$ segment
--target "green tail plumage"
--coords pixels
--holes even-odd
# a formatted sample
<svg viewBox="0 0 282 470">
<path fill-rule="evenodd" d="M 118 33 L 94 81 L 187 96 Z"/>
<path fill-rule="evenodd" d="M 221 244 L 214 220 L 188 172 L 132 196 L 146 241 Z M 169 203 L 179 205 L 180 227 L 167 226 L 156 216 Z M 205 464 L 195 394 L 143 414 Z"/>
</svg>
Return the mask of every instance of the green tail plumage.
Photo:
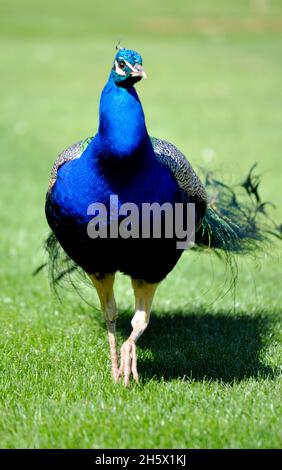
<svg viewBox="0 0 282 470">
<path fill-rule="evenodd" d="M 258 191 L 260 181 L 260 177 L 253 174 L 256 164 L 251 169 L 245 181 L 235 189 L 228 186 L 208 175 L 207 174 L 205 186 L 209 199 L 208 207 L 200 229 L 196 235 L 196 245 L 200 248 L 210 248 L 215 250 L 219 254 L 245 254 L 252 253 L 263 242 L 268 241 L 271 235 L 281 238 L 281 226 L 277 226 L 269 217 L 266 211 L 266 206 L 270 203 L 262 203 Z M 248 197 L 240 195 L 240 187 L 245 189 L 248 193 Z"/>
<path fill-rule="evenodd" d="M 50 232 L 47 238 L 44 243 L 44 249 L 47 254 L 48 260 L 37 268 L 33 273 L 33 275 L 37 275 L 44 268 L 48 269 L 49 278 L 52 286 L 58 295 L 57 286 L 61 284 L 62 279 L 63 279 L 67 276 L 68 279 L 73 287 L 77 287 L 73 281 L 70 275 L 74 272 L 79 272 L 79 275 L 85 277 L 83 270 L 66 254 L 60 245 L 55 236 L 53 232 Z"/>
</svg>

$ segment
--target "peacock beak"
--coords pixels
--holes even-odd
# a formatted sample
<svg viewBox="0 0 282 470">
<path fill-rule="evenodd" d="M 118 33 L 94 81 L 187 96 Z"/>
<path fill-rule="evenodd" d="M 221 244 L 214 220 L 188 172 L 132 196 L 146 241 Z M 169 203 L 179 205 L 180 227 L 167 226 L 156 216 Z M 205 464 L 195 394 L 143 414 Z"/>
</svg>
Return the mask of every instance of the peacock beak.
<svg viewBox="0 0 282 470">
<path fill-rule="evenodd" d="M 147 76 L 141 64 L 135 63 L 134 66 L 129 63 L 128 61 L 123 58 L 124 61 L 131 71 L 131 74 L 129 74 L 133 77 L 136 77 L 147 78 Z"/>
<path fill-rule="evenodd" d="M 143 68 L 140 64 L 135 64 L 133 70 L 132 68 L 131 76 L 137 76 L 146 79 L 147 77 L 147 76 Z"/>
</svg>

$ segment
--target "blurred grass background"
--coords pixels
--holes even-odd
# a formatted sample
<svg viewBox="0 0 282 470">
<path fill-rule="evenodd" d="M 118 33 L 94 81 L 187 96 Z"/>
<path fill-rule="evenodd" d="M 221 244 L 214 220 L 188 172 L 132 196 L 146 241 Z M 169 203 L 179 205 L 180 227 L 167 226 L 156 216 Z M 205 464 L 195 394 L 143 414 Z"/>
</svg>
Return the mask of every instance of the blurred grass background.
<svg viewBox="0 0 282 470">
<path fill-rule="evenodd" d="M 281 273 L 279 250 L 273 248 L 271 257 L 261 254 L 258 261 L 242 260 L 235 300 L 231 293 L 223 297 L 225 276 L 224 265 L 208 256 L 187 253 L 160 288 L 155 302 L 152 323 L 139 344 L 139 367 L 143 380 L 140 386 L 126 390 L 111 383 L 107 341 L 100 313 L 84 303 L 70 290 L 63 294 L 63 305 L 51 296 L 46 276 L 31 277 L 31 273 L 43 259 L 42 242 L 48 231 L 44 213 L 44 200 L 51 166 L 57 154 L 68 145 L 96 132 L 99 96 L 108 76 L 118 40 L 142 54 L 148 79 L 137 86 L 151 134 L 174 142 L 195 166 L 218 172 L 229 182 L 241 182 L 254 161 L 263 177 L 262 198 L 274 202 L 278 208 L 270 213 L 279 224 L 282 219 L 281 169 L 282 89 L 282 3 L 278 0 L 157 1 L 126 0 L 122 2 L 0 0 L 0 131 L 1 147 L 0 170 L 0 285 L 1 347 L 0 447 L 279 447 L 281 443 L 281 382 L 279 371 L 281 360 Z M 133 302 L 128 280 L 119 276 L 117 294 L 120 310 L 120 341 L 129 330 Z M 98 307 L 96 295 L 85 287 L 86 298 Z"/>
</svg>

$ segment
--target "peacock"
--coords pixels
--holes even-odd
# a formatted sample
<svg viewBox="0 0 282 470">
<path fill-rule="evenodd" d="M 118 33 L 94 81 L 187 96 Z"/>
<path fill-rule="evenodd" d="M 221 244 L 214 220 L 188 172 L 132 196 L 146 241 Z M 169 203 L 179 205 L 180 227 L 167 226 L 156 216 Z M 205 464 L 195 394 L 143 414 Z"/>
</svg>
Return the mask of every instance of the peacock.
<svg viewBox="0 0 282 470">
<path fill-rule="evenodd" d="M 178 237 L 173 229 L 168 237 L 165 225 L 166 210 L 160 210 L 155 216 L 160 229 L 156 237 L 151 224 L 154 213 L 144 216 L 142 209 L 145 204 L 150 207 L 170 208 L 171 220 L 175 220 L 176 210 L 180 209 L 184 226 L 191 222 L 188 216 L 187 207 L 192 207 L 194 220 L 190 245 L 201 250 L 210 250 L 223 255 L 228 260 L 235 254 L 243 254 L 251 252 L 273 232 L 269 225 L 259 223 L 259 218 L 265 211 L 265 204 L 261 203 L 257 190 L 259 181 L 252 170 L 243 184 L 250 196 L 239 202 L 235 191 L 209 174 L 199 177 L 183 154 L 172 143 L 148 135 L 143 109 L 134 85 L 146 76 L 141 55 L 135 51 L 118 46 L 108 80 L 101 94 L 99 112 L 99 125 L 96 135 L 73 144 L 60 154 L 53 166 L 46 198 L 45 213 L 51 232 L 46 244 L 50 257 L 50 264 L 55 282 L 62 278 L 64 274 L 78 268 L 88 276 L 96 289 L 107 326 L 113 380 L 129 385 L 131 377 L 138 383 L 136 343 L 148 326 L 153 299 L 159 283 L 172 271 L 185 249 L 184 245 L 178 246 Z M 132 332 L 118 351 L 116 335 L 117 307 L 114 295 L 115 274 L 119 271 L 130 277 L 135 298 L 135 311 L 131 322 Z M 145 233 L 139 231 L 137 235 L 132 223 L 142 224 L 145 220 L 149 228 Z M 126 212 L 127 207 L 138 209 L 135 219 L 130 218 L 130 209 Z M 123 231 L 116 230 L 123 223 Z M 99 210 L 104 207 L 103 218 Z M 112 199 L 116 203 L 111 207 Z"/>
</svg>

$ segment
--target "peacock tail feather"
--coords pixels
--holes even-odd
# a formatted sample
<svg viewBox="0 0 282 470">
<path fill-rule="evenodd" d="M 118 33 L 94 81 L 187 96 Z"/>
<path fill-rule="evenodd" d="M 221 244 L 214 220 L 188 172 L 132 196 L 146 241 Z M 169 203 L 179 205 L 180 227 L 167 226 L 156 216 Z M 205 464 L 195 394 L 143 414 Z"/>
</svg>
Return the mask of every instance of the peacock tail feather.
<svg viewBox="0 0 282 470">
<path fill-rule="evenodd" d="M 205 188 L 208 195 L 208 205 L 206 213 L 201 226 L 196 235 L 196 244 L 200 249 L 209 248 L 216 250 L 220 253 L 241 254 L 249 254 L 253 252 L 262 244 L 270 240 L 270 236 L 275 236 L 281 239 L 281 226 L 277 226 L 270 218 L 266 209 L 270 203 L 262 202 L 258 191 L 261 180 L 260 176 L 254 174 L 256 163 L 250 170 L 246 179 L 241 184 L 234 187 L 229 186 L 216 179 L 210 174 L 206 175 Z M 242 189 L 246 190 L 248 196 L 246 198 L 245 191 L 242 195 Z"/>
</svg>

